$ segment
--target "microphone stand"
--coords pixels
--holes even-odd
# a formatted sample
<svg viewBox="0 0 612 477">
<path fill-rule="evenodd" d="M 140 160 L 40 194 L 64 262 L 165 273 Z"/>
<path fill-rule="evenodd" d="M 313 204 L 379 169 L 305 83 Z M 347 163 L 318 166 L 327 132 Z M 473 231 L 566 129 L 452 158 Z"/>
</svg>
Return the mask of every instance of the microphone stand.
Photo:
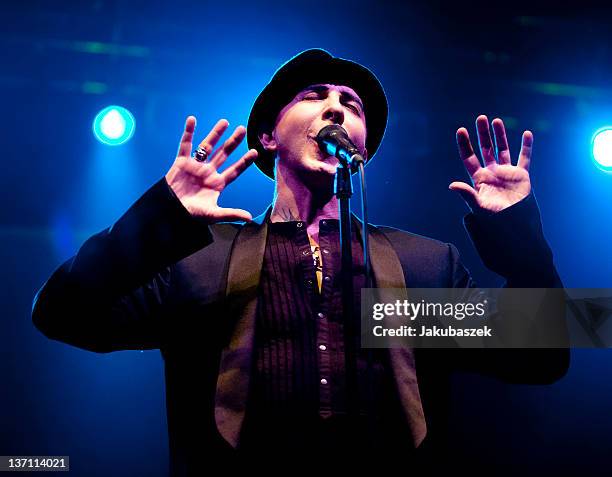
<svg viewBox="0 0 612 477">
<path fill-rule="evenodd" d="M 358 417 L 358 399 L 357 356 L 355 343 L 356 333 L 354 310 L 353 261 L 351 244 L 352 234 L 351 228 L 350 199 L 352 195 L 351 168 L 347 162 L 341 160 L 336 172 L 335 194 L 339 202 L 341 257 L 341 275 L 345 358 L 347 411 L 349 418 Z M 350 422 L 356 422 L 351 418 Z"/>
<path fill-rule="evenodd" d="M 365 285 L 367 289 L 372 286 L 368 239 L 366 190 L 364 169 L 365 159 L 351 142 L 345 130 L 340 125 L 328 125 L 318 132 L 317 141 L 321 150 L 338 158 L 339 164 L 336 171 L 334 192 L 339 204 L 341 254 L 341 276 L 344 337 L 347 412 L 350 422 L 356 425 L 359 412 L 359 391 L 357 359 L 358 355 L 356 341 L 361 338 L 361 325 L 355 318 L 353 272 L 352 239 L 350 205 L 352 191 L 351 172 L 359 170 L 361 179 L 362 208 L 363 216 L 363 254 L 366 279 Z M 373 374 L 372 366 L 373 360 L 372 350 L 367 351 L 366 387 L 366 408 L 368 412 L 368 437 L 373 437 L 374 419 L 372 380 Z"/>
</svg>

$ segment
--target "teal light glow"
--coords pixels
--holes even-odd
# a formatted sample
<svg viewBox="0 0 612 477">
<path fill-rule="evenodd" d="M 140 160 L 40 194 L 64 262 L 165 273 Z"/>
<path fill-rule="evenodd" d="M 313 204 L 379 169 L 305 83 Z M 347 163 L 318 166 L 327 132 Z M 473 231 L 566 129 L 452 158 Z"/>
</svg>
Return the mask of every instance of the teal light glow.
<svg viewBox="0 0 612 477">
<path fill-rule="evenodd" d="M 101 110 L 94 119 L 93 124 L 93 131 L 96 138 L 104 144 L 114 146 L 120 145 L 125 143 L 133 136 L 135 128 L 135 121 L 134 117 L 127 109 L 120 106 L 112 105 Z"/>
<path fill-rule="evenodd" d="M 597 166 L 601 169 L 607 172 L 612 172 L 612 126 L 606 126 L 596 131 L 592 139 L 592 156 Z"/>
</svg>

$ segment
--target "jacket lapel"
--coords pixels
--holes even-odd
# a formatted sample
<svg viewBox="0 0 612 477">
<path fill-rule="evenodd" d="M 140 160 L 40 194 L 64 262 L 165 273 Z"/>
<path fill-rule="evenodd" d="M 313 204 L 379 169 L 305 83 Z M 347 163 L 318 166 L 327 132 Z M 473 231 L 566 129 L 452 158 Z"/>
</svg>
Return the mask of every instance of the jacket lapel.
<svg viewBox="0 0 612 477">
<path fill-rule="evenodd" d="M 427 431 L 425 418 L 419 391 L 413 350 L 408 348 L 390 348 L 388 350 L 397 388 L 403 408 L 411 430 L 414 446 L 418 447 L 425 437 Z M 369 240 L 370 261 L 375 285 L 378 290 L 379 297 L 378 301 L 385 301 L 391 302 L 397 300 L 397 292 L 385 300 L 385 289 L 406 289 L 402 265 L 395 251 L 386 236 L 375 226 L 369 224 L 368 229 L 370 233 Z M 358 231 L 361 237 L 362 229 L 362 223 L 355 216 Z"/>
<path fill-rule="evenodd" d="M 230 340 L 221 355 L 215 400 L 215 419 L 218 430 L 224 439 L 234 447 L 238 446 L 241 430 L 245 415 L 253 357 L 255 325 L 258 292 L 267 236 L 267 218 L 271 211 L 271 206 L 267 211 L 242 228 L 235 238 L 230 257 L 226 292 L 230 318 L 236 320 Z M 390 360 L 401 402 L 412 433 L 414 447 L 419 446 L 426 434 L 426 424 L 418 387 L 413 349 L 389 349 Z M 369 225 L 369 242 L 371 266 L 376 286 L 382 294 L 386 288 L 405 288 L 403 269 L 397 254 L 384 234 L 374 226 Z M 362 223 L 356 219 L 358 233 L 362 232 Z"/>
<path fill-rule="evenodd" d="M 270 207 L 266 212 L 242 227 L 234 240 L 230 257 L 226 293 L 228 308 L 228 317 L 235 322 L 229 342 L 222 351 L 215 397 L 215 419 L 218 430 L 225 440 L 234 447 L 238 445 L 242 424 L 244 419 L 248 394 L 253 352 L 258 289 L 263 262 L 267 233 L 267 217 L 271 210 Z"/>
</svg>

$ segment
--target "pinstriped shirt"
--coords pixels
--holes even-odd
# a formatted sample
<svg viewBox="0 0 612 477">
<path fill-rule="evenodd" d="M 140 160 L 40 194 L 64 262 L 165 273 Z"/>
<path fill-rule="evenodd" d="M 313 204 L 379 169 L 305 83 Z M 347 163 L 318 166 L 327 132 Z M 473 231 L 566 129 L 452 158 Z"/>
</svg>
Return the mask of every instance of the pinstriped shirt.
<svg viewBox="0 0 612 477">
<path fill-rule="evenodd" d="M 249 400 L 247 409 L 243 442 L 251 446 L 264 427 L 270 434 L 288 437 L 296 427 L 302 430 L 298 436 L 292 436 L 293 442 L 299 442 L 304 435 L 319 435 L 323 426 L 344 421 L 346 417 L 346 386 L 341 284 L 341 255 L 338 220 L 325 219 L 319 222 L 319 252 L 322 257 L 322 278 L 320 291 L 317 281 L 315 262 L 304 222 L 297 221 L 269 223 L 258 301 L 255 337 L 255 359 Z M 390 370 L 384 350 L 374 350 L 372 371 L 370 375 L 375 409 L 396 417 L 400 414 L 393 390 Z M 365 286 L 362 245 L 354 225 L 352 241 L 356 328 L 358 331 L 361 289 Z M 368 395 L 366 350 L 360 350 L 357 357 L 359 409 L 360 418 L 365 424 L 368 407 L 365 400 Z M 359 336 L 354 336 L 356 349 L 360 349 Z M 374 418 L 378 421 L 384 417 L 382 412 Z"/>
</svg>

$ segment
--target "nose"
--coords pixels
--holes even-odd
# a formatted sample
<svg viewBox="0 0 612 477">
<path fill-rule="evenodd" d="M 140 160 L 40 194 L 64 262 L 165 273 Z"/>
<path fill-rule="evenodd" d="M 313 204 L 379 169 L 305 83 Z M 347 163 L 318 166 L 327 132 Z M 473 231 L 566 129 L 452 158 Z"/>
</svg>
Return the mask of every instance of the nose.
<svg viewBox="0 0 612 477">
<path fill-rule="evenodd" d="M 324 109 L 322 114 L 323 120 L 330 121 L 334 124 L 342 125 L 344 121 L 344 111 L 342 105 L 340 104 L 339 97 L 331 93 L 326 100 L 326 105 Z"/>
</svg>

